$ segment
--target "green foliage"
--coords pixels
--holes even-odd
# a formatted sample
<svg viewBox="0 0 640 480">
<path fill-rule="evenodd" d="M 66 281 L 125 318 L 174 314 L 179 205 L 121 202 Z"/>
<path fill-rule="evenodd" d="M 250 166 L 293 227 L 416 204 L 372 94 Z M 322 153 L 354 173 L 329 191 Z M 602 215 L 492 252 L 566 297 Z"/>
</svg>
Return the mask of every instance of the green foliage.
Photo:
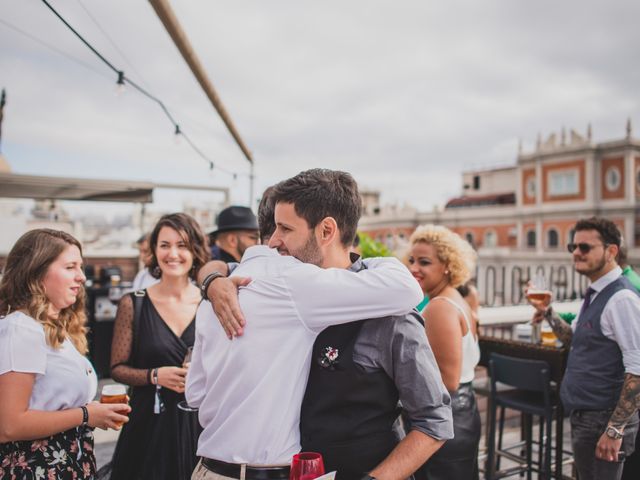
<svg viewBox="0 0 640 480">
<path fill-rule="evenodd" d="M 373 239 L 371 236 L 365 233 L 359 232 L 358 235 L 360 239 L 360 246 L 361 254 L 362 258 L 381 257 L 389 257 L 394 255 L 392 253 L 386 245 Z"/>
</svg>

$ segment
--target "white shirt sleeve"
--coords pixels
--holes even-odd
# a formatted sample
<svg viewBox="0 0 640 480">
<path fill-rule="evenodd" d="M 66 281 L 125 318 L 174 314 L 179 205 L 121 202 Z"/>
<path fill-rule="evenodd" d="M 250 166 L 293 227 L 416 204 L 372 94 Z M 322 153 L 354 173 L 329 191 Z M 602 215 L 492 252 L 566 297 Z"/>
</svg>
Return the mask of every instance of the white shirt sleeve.
<svg viewBox="0 0 640 480">
<path fill-rule="evenodd" d="M 20 314 L 0 319 L 0 375 L 11 371 L 16 372 L 42 374 L 46 372 L 47 356 L 47 348 L 44 331 L 41 325 L 29 317 Z"/>
<path fill-rule="evenodd" d="M 356 273 L 349 270 L 336 268 L 322 269 L 312 265 L 302 263 L 290 266 L 283 273 L 283 277 L 302 322 L 312 331 L 320 331 L 328 326 L 357 320 L 404 314 L 412 310 L 424 297 L 419 285 L 404 265 L 395 258 L 389 257 L 368 262 L 368 268 Z"/>
<path fill-rule="evenodd" d="M 623 358 L 623 362 L 626 372 L 636 375 L 640 375 L 640 299 L 637 294 L 629 290 L 624 289 L 619 291 L 610 298 L 602 313 L 601 322 L 601 329 L 604 336 L 616 342 L 621 350 Z"/>
<path fill-rule="evenodd" d="M 206 372 L 202 360 L 202 351 L 203 335 L 202 328 L 198 329 L 198 325 L 203 325 L 204 322 L 219 322 L 213 313 L 211 304 L 207 301 L 202 301 L 196 314 L 196 330 L 195 341 L 192 353 L 192 360 L 188 370 L 186 382 L 185 395 L 188 405 L 195 408 L 199 408 L 204 398 L 206 391 Z"/>
</svg>

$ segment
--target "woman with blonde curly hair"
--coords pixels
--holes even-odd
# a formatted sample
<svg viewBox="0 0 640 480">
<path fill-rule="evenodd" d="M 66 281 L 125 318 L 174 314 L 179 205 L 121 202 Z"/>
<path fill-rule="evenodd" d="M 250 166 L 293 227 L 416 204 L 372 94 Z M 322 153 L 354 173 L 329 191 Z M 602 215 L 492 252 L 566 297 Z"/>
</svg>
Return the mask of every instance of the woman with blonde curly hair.
<svg viewBox="0 0 640 480">
<path fill-rule="evenodd" d="M 426 333 L 440 370 L 443 382 L 451 394 L 455 437 L 436 452 L 417 474 L 416 478 L 465 480 L 478 478 L 477 454 L 481 431 L 480 417 L 471 385 L 480 354 L 477 338 L 476 324 L 469 305 L 455 288 L 469 280 L 475 263 L 476 255 L 470 244 L 444 226 L 426 225 L 417 228 L 410 238 L 411 251 L 408 260 L 410 270 L 430 300 L 423 312 Z"/>
<path fill-rule="evenodd" d="M 90 363 L 84 356 L 88 350 L 85 335 L 84 288 L 85 277 L 82 268 L 81 246 L 77 240 L 65 232 L 47 229 L 27 231 L 16 243 L 7 257 L 0 286 L 0 478 L 23 479 L 53 478 L 60 479 L 94 479 L 95 473 L 92 427 L 113 428 L 128 420 L 129 407 L 125 404 L 108 405 L 90 401 L 96 394 L 97 378 Z"/>
</svg>

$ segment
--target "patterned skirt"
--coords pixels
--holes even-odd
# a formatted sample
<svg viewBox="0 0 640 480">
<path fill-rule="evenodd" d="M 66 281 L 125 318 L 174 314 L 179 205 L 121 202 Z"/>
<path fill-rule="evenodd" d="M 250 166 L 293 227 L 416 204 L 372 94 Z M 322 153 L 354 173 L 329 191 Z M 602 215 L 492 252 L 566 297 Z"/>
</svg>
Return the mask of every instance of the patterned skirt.
<svg viewBox="0 0 640 480">
<path fill-rule="evenodd" d="M 94 480 L 96 472 L 96 462 L 93 449 L 94 443 L 92 429 L 80 427 L 65 431 L 44 439 L 29 441 L 21 441 L 5 443 L 0 443 L 0 480 L 80 480 L 85 479 Z"/>
</svg>

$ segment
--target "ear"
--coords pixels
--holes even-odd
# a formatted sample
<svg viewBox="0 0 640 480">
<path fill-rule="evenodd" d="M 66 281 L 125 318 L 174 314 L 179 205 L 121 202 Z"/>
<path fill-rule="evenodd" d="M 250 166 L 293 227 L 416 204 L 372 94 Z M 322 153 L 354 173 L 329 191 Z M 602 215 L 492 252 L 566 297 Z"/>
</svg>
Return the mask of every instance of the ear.
<svg viewBox="0 0 640 480">
<path fill-rule="evenodd" d="M 611 255 L 609 261 L 614 260 L 618 257 L 619 249 L 617 245 L 613 244 L 611 244 L 607 249 Z"/>
<path fill-rule="evenodd" d="M 316 237 L 319 245 L 327 245 L 333 242 L 337 237 L 338 241 L 340 233 L 338 228 L 337 223 L 333 217 L 326 217 L 315 227 Z"/>
</svg>

